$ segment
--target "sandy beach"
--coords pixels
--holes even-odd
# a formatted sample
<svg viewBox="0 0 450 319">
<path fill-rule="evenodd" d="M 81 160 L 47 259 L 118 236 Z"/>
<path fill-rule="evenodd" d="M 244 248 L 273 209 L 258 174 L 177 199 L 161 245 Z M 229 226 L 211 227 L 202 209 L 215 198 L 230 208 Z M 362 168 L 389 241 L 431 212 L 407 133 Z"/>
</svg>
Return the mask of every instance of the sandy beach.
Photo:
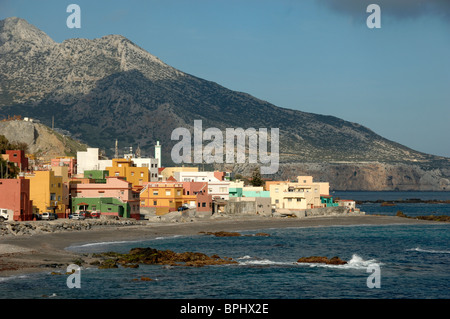
<svg viewBox="0 0 450 319">
<path fill-rule="evenodd" d="M 0 237 L 0 277 L 5 277 L 35 272 L 52 271 L 56 269 L 63 269 L 80 257 L 80 255 L 64 249 L 70 246 L 98 242 L 144 240 L 162 236 L 181 235 L 197 235 L 201 232 L 260 230 L 274 228 L 358 225 L 418 224 L 430 224 L 439 222 L 425 221 L 398 217 L 366 215 L 362 216 L 325 217 L 303 218 L 278 218 L 256 217 L 242 217 L 234 219 L 210 219 L 181 223 L 147 223 L 143 225 L 115 226 L 104 226 L 87 230 L 39 234 L 30 236 Z"/>
</svg>

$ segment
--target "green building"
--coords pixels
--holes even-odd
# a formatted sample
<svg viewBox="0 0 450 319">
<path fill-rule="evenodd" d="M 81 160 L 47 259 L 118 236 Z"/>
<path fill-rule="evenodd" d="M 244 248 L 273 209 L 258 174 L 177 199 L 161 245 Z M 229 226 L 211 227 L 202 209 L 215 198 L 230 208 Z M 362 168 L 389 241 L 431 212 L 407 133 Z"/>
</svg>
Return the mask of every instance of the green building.
<svg viewBox="0 0 450 319">
<path fill-rule="evenodd" d="M 109 176 L 109 171 L 105 170 L 85 170 L 84 173 L 84 178 L 86 178 L 93 179 L 95 183 L 106 183 L 106 177 Z"/>
<path fill-rule="evenodd" d="M 339 206 L 338 203 L 334 203 L 333 198 L 331 195 L 321 195 L 320 198 L 321 198 L 321 202 L 322 204 L 326 204 L 326 207 L 334 207 Z"/>
<path fill-rule="evenodd" d="M 100 198 L 72 198 L 72 213 L 78 210 L 83 211 L 88 211 L 90 212 L 95 211 L 100 212 L 101 215 L 114 215 L 119 217 L 130 218 L 131 214 L 131 208 L 129 204 L 121 201 L 120 199 L 109 197 Z"/>
</svg>

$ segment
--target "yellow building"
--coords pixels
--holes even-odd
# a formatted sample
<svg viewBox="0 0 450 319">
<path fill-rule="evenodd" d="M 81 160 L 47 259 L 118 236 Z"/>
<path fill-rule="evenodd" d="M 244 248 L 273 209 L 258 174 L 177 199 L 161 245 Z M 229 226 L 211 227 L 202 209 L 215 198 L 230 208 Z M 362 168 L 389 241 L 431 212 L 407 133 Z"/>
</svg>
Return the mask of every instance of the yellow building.
<svg viewBox="0 0 450 319">
<path fill-rule="evenodd" d="M 198 196 L 194 195 L 184 195 L 183 183 L 173 182 L 159 182 L 155 183 L 149 183 L 141 190 L 140 195 L 141 207 L 152 207 L 156 208 L 156 215 L 162 215 L 172 211 L 175 211 L 184 204 L 189 204 L 193 201 L 196 202 Z"/>
<path fill-rule="evenodd" d="M 112 167 L 106 167 L 106 169 L 109 173 L 109 176 L 120 176 L 125 178 L 128 182 L 132 183 L 132 187 L 141 186 L 150 181 L 149 171 L 148 167 L 136 167 L 131 159 L 112 159 Z"/>
<path fill-rule="evenodd" d="M 321 195 L 329 195 L 329 183 L 325 182 L 313 182 L 313 176 L 298 176 L 297 178 L 298 182 L 290 182 L 286 181 L 272 182 L 268 185 L 273 208 L 279 209 L 305 209 L 323 207 L 321 200 Z"/>
<path fill-rule="evenodd" d="M 58 217 L 63 217 L 67 206 L 64 204 L 63 191 L 63 177 L 59 176 L 55 176 L 55 171 L 36 171 L 32 174 L 26 175 L 25 178 L 30 180 L 30 198 L 33 202 L 33 208 L 40 213 L 47 212 L 54 212 L 58 214 Z"/>
</svg>

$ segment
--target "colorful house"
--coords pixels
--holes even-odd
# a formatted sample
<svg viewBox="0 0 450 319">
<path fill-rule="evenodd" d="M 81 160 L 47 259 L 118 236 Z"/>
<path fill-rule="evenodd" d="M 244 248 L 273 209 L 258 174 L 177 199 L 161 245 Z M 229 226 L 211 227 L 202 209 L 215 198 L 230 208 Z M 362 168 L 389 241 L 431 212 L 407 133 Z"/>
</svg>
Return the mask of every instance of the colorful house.
<svg viewBox="0 0 450 319">
<path fill-rule="evenodd" d="M 93 180 L 94 183 L 106 183 L 106 179 L 109 175 L 109 171 L 107 170 L 85 170 L 84 173 L 84 178 L 86 178 L 92 180 Z"/>
<path fill-rule="evenodd" d="M 53 167 L 67 167 L 68 169 L 68 176 L 70 177 L 73 175 L 77 174 L 77 159 L 73 157 L 66 156 L 64 157 L 58 157 L 51 159 L 51 166 L 53 170 Z"/>
<path fill-rule="evenodd" d="M 21 150 L 6 150 L 5 152 L 8 161 L 14 163 L 20 170 L 21 171 L 28 171 L 28 165 L 29 167 L 28 159 L 25 155 L 25 152 Z"/>
<path fill-rule="evenodd" d="M 0 209 L 7 209 L 9 217 L 8 220 L 21 221 L 28 221 L 33 219 L 33 203 L 30 199 L 30 180 L 21 177 L 17 179 L 0 179 Z"/>
<path fill-rule="evenodd" d="M 230 182 L 223 179 L 226 173 L 216 171 L 214 172 L 181 171 L 180 171 L 175 171 L 173 175 L 177 181 L 182 182 L 208 182 L 208 194 L 212 195 L 213 199 L 219 199 L 228 200 L 230 195 L 229 192 L 229 188 Z"/>
<path fill-rule="evenodd" d="M 30 180 L 30 198 L 33 202 L 33 206 L 38 213 L 49 212 L 55 212 L 60 218 L 65 216 L 66 205 L 64 204 L 63 191 L 63 176 L 56 176 L 54 171 L 35 171 L 31 174 L 27 174 L 25 178 Z"/>
<path fill-rule="evenodd" d="M 106 167 L 106 169 L 109 173 L 109 176 L 123 177 L 134 186 L 142 186 L 146 183 L 150 181 L 149 171 L 148 167 L 136 167 L 131 159 L 112 159 L 112 167 Z"/>
<path fill-rule="evenodd" d="M 212 195 L 208 193 L 208 182 L 182 182 L 184 190 L 184 201 L 187 201 L 188 196 L 194 195 L 196 198 L 188 203 L 189 207 L 195 207 L 197 211 L 202 212 L 212 212 Z"/>
<path fill-rule="evenodd" d="M 332 207 L 339 206 L 339 204 L 334 202 L 333 200 L 333 196 L 329 195 L 321 195 L 320 197 L 321 199 L 321 203 L 326 207 Z"/>
<path fill-rule="evenodd" d="M 106 177 L 106 183 L 72 183 L 70 188 L 71 198 L 71 206 L 72 212 L 82 211 L 97 212 L 101 215 L 110 215 L 119 217 L 140 219 L 139 193 L 134 191 L 131 183 L 127 181 L 122 177 Z"/>
<path fill-rule="evenodd" d="M 195 194 L 185 195 L 184 192 L 183 183 L 175 182 L 159 182 L 155 183 L 147 183 L 140 193 L 141 207 L 154 207 L 157 215 L 162 215 L 172 211 L 175 211 L 184 204 L 189 205 L 196 203 L 197 197 Z"/>
<path fill-rule="evenodd" d="M 323 197 L 329 195 L 329 183 L 322 183 L 313 182 L 312 176 L 298 176 L 297 182 L 281 181 L 273 181 L 266 183 L 269 189 L 273 207 L 279 209 L 306 209 L 323 207 L 327 205 L 321 202 Z"/>
<path fill-rule="evenodd" d="M 230 198 L 239 197 L 270 197 L 270 191 L 266 191 L 263 187 L 244 186 L 244 182 L 239 180 L 232 182 L 230 182 L 229 188 L 229 192 Z"/>
</svg>

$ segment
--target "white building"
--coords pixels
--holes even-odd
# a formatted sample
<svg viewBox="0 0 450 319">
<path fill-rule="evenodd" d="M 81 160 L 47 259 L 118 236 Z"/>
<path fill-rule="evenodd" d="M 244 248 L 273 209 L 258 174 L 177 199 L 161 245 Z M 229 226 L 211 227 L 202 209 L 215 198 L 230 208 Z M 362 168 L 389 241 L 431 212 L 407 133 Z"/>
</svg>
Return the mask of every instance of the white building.
<svg viewBox="0 0 450 319">
<path fill-rule="evenodd" d="M 229 200 L 229 189 L 230 181 L 219 180 L 216 176 L 215 178 L 214 172 L 206 172 L 184 171 L 176 171 L 173 176 L 177 181 L 182 182 L 208 182 L 208 193 L 211 194 L 213 199 L 220 199 Z"/>
<path fill-rule="evenodd" d="M 108 167 L 112 167 L 112 160 L 101 160 L 99 154 L 99 148 L 87 148 L 87 151 L 83 151 L 77 152 L 77 174 L 84 174 L 84 170 L 104 170 Z"/>
</svg>

